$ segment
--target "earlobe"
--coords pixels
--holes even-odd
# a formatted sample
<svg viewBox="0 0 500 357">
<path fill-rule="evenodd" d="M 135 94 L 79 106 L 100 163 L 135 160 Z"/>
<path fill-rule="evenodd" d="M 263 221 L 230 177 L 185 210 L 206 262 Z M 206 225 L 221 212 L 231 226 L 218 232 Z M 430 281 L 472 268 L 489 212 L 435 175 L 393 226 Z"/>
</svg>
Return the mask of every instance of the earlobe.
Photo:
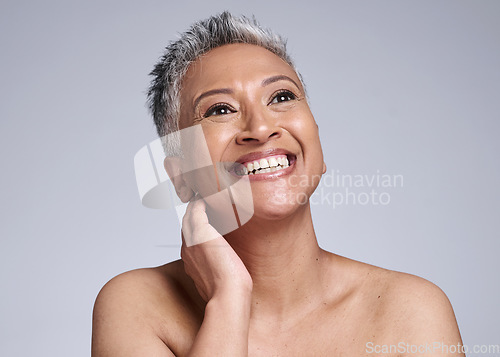
<svg viewBox="0 0 500 357">
<path fill-rule="evenodd" d="M 185 203 L 189 202 L 195 195 L 195 192 L 190 188 L 186 185 L 183 185 L 180 189 L 180 191 L 176 190 L 177 193 L 182 202 Z"/>
<path fill-rule="evenodd" d="M 181 201 L 185 203 L 189 201 L 193 196 L 194 198 L 195 193 L 188 184 L 185 179 L 185 175 L 183 173 L 181 165 L 182 163 L 182 159 L 178 157 L 166 157 L 164 160 L 164 167 L 172 182 L 175 188 L 177 196 L 179 197 Z"/>
<path fill-rule="evenodd" d="M 327 167 L 325 162 L 323 162 L 323 169 L 322 174 L 325 174 L 327 170 Z"/>
</svg>

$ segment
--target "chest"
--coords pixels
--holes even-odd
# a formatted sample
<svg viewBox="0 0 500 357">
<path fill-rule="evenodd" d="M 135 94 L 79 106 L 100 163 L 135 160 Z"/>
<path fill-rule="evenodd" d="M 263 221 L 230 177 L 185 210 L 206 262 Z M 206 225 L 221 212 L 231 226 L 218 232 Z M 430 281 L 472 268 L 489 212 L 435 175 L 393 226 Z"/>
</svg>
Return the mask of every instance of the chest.
<svg viewBox="0 0 500 357">
<path fill-rule="evenodd" d="M 362 356 L 366 355 L 366 341 L 368 337 L 365 331 L 367 326 L 362 327 L 347 323 L 336 324 L 334 323 L 327 323 L 320 320 L 315 322 L 304 322 L 290 330 L 284 330 L 276 329 L 273 331 L 250 331 L 249 338 L 249 356 L 253 357 L 268 356 L 326 356 L 330 357 L 335 356 Z"/>
<path fill-rule="evenodd" d="M 287 323 L 279 324 L 265 324 L 251 321 L 249 333 L 249 357 L 257 357 L 284 356 L 288 357 L 299 356 L 326 356 L 330 357 L 341 356 L 374 356 L 369 347 L 380 345 L 382 340 L 387 341 L 387 331 L 382 331 L 377 319 L 367 318 L 370 314 L 356 312 L 358 313 L 324 313 L 308 314 L 304 317 L 296 320 L 291 324 Z M 189 316 L 184 315 L 177 319 L 178 323 L 175 328 L 176 334 L 175 339 L 169 339 L 172 343 L 173 351 L 177 357 L 187 355 L 201 325 L 203 316 L 196 314 Z M 388 353 L 386 357 L 399 356 L 401 355 Z"/>
</svg>

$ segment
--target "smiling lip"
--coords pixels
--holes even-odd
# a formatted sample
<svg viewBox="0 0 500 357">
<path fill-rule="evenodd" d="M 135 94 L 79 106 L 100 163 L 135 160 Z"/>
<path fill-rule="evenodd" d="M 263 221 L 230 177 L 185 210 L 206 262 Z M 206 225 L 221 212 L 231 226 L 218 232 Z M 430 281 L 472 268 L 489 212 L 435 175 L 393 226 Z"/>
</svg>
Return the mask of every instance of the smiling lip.
<svg viewBox="0 0 500 357">
<path fill-rule="evenodd" d="M 270 149 L 263 151 L 259 152 L 255 152 L 244 155 L 237 159 L 236 162 L 244 165 L 248 162 L 259 160 L 263 158 L 266 158 L 271 156 L 282 155 L 287 155 L 287 157 L 296 157 L 292 153 L 287 150 L 279 148 L 275 148 L 277 149 Z"/>
<path fill-rule="evenodd" d="M 248 176 L 251 181 L 257 181 L 275 178 L 285 175 L 289 174 L 295 167 L 296 156 L 289 151 L 281 148 L 277 148 L 256 152 L 250 153 L 242 156 L 236 160 L 235 164 L 233 165 L 229 171 L 234 175 L 241 178 L 243 176 Z M 241 171 L 238 175 L 238 170 L 241 169 L 241 165 L 246 166 L 250 163 L 264 159 L 272 157 L 284 157 L 285 155 L 289 163 L 285 167 L 275 171 L 249 175 L 242 175 Z"/>
</svg>

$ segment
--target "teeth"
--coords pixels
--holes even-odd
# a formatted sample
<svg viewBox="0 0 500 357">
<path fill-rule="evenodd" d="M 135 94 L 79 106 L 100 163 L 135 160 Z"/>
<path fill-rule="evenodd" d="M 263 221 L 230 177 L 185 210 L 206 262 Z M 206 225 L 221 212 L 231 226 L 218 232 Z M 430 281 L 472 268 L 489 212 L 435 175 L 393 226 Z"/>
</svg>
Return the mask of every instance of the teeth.
<svg viewBox="0 0 500 357">
<path fill-rule="evenodd" d="M 277 171 L 289 167 L 289 161 L 285 155 L 280 155 L 268 158 L 264 158 L 256 161 L 250 162 L 240 168 L 237 173 L 239 175 L 248 175 L 259 174 Z"/>
<path fill-rule="evenodd" d="M 261 159 L 259 163 L 260 164 L 260 168 L 263 169 L 267 168 L 269 167 L 269 163 L 268 163 L 267 159 L 263 158 L 265 159 Z"/>
</svg>

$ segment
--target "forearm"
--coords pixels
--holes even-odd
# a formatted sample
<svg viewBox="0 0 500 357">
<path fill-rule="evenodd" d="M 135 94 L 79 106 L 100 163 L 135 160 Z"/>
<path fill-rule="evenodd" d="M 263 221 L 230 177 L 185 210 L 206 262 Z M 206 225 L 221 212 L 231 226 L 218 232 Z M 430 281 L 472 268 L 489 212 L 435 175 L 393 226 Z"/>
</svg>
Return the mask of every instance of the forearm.
<svg viewBox="0 0 500 357">
<path fill-rule="evenodd" d="M 203 322 L 188 356 L 229 356 L 231 357 L 248 356 L 248 335 L 250 315 L 251 292 L 247 291 L 243 292 L 234 292 L 228 293 L 222 293 L 215 295 L 207 304 Z"/>
</svg>

